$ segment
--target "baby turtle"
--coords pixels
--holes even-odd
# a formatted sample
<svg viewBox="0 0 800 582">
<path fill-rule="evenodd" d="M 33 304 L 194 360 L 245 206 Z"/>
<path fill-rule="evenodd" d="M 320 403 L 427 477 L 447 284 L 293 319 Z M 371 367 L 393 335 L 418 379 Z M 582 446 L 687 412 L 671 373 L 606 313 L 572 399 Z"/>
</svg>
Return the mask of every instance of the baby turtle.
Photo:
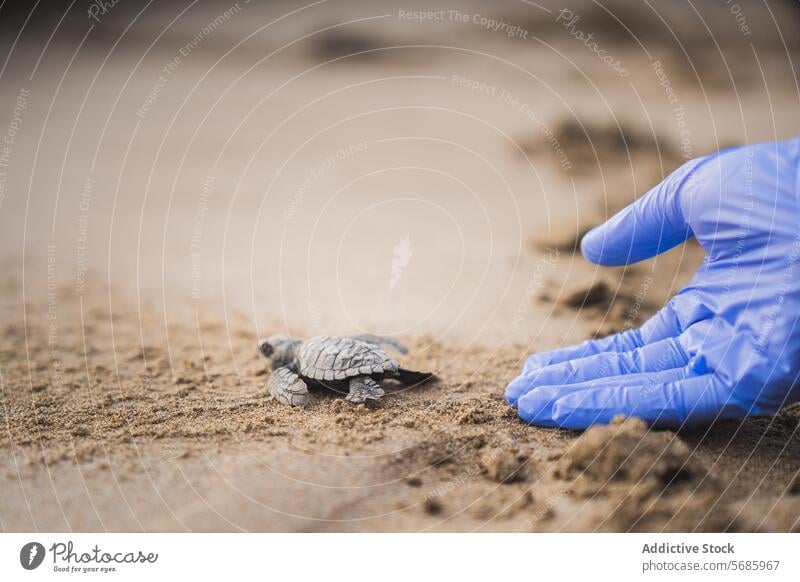
<svg viewBox="0 0 800 582">
<path fill-rule="evenodd" d="M 292 406 L 305 406 L 308 400 L 308 386 L 323 385 L 341 392 L 347 391 L 346 400 L 356 403 L 379 399 L 385 394 L 379 382 L 383 379 L 394 379 L 405 385 L 419 384 L 436 378 L 433 374 L 412 371 L 401 368 L 399 362 L 380 348 L 386 347 L 405 354 L 408 350 L 394 339 L 368 334 L 349 337 L 319 336 L 306 341 L 298 341 L 284 335 L 275 335 L 259 342 L 259 352 L 269 361 L 272 371 L 267 387 L 271 395 L 280 402 Z"/>
</svg>

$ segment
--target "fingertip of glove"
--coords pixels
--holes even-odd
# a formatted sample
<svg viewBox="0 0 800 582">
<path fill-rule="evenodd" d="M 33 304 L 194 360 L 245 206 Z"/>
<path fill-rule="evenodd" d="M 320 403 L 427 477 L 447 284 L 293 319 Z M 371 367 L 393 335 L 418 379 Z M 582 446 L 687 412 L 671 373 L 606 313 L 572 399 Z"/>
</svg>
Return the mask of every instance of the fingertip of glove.
<svg viewBox="0 0 800 582">
<path fill-rule="evenodd" d="M 580 244 L 581 254 L 590 262 L 596 264 L 602 264 L 603 258 L 603 239 L 600 227 L 596 227 L 585 234 L 582 238 Z"/>
<path fill-rule="evenodd" d="M 517 405 L 519 417 L 528 423 L 540 426 L 554 427 L 552 416 L 552 398 L 548 393 L 547 395 L 534 391 L 525 394 L 518 399 Z"/>
<path fill-rule="evenodd" d="M 507 385 L 504 393 L 505 399 L 508 404 L 516 409 L 519 399 L 524 393 L 521 389 L 519 385 L 519 377 Z"/>
</svg>

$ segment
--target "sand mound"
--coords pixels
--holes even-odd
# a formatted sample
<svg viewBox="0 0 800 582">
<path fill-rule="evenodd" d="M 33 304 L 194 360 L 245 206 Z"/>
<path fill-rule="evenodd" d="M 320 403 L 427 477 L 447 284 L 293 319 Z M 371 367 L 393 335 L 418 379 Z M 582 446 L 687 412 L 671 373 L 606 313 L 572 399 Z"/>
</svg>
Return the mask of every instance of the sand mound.
<svg viewBox="0 0 800 582">
<path fill-rule="evenodd" d="M 561 458 L 554 469 L 555 478 L 573 482 L 573 491 L 580 496 L 627 494 L 636 493 L 637 497 L 666 494 L 678 488 L 695 488 L 707 478 L 706 472 L 692 456 L 690 448 L 672 432 L 651 432 L 642 420 L 619 417 L 609 425 L 593 427 L 584 433 Z"/>
<path fill-rule="evenodd" d="M 578 498 L 607 499 L 606 511 L 593 515 L 585 514 L 580 521 L 579 530 L 620 531 L 663 531 L 686 532 L 752 531 L 758 529 L 751 516 L 720 500 L 721 489 L 716 479 L 706 471 L 689 446 L 673 433 L 652 431 L 640 419 L 617 417 L 610 425 L 594 427 L 582 435 L 561 458 L 553 470 L 553 476 L 558 480 L 570 482 L 570 490 Z"/>
</svg>

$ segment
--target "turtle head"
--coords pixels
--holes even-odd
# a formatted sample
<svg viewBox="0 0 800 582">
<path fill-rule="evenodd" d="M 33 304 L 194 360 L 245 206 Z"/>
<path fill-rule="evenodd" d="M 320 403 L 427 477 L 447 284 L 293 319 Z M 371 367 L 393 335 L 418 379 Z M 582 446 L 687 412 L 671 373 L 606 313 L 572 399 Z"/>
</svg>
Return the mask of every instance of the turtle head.
<svg viewBox="0 0 800 582">
<path fill-rule="evenodd" d="M 295 358 L 295 349 L 301 342 L 284 335 L 274 335 L 259 342 L 258 346 L 260 354 L 268 360 L 273 369 L 290 364 Z"/>
</svg>

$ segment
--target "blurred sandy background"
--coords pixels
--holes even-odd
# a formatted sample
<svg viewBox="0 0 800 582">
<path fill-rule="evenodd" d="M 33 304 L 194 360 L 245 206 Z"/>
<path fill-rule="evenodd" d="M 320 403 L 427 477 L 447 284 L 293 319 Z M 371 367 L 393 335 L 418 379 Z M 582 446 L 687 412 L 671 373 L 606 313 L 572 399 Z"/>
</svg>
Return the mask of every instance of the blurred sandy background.
<svg viewBox="0 0 800 582">
<path fill-rule="evenodd" d="M 6 434 L 0 449 L 4 477 L 0 516 L 4 529 L 603 529 L 670 528 L 672 522 L 650 517 L 652 490 L 629 504 L 633 513 L 607 523 L 608 501 L 575 502 L 552 473 L 554 461 L 573 445 L 576 435 L 525 427 L 498 398 L 526 354 L 637 325 L 683 284 L 702 259 L 702 249 L 691 243 L 643 265 L 611 270 L 588 265 L 575 250 L 580 234 L 633 200 L 686 160 L 732 144 L 790 138 L 799 132 L 797 2 L 375 2 L 81 2 L 5 3 L 0 14 L 0 263 L 3 267 L 1 373 Z M 362 331 L 402 336 L 444 381 L 430 392 L 389 398 L 379 409 L 354 412 L 322 394 L 309 412 L 286 411 L 267 399 L 255 338 L 286 330 L 301 336 Z M 799 510 L 783 506 L 799 463 L 796 412 L 784 418 L 690 435 L 687 456 L 728 486 L 698 493 L 707 481 L 689 481 L 688 506 L 727 496 L 721 519 L 680 522 L 680 528 L 790 529 Z M 492 480 L 493 451 L 507 451 L 530 471 L 510 486 Z M 455 460 L 452 472 L 425 455 L 431 448 Z M 548 520 L 530 518 L 549 502 L 563 507 Z M 632 481 L 639 486 L 661 457 L 657 455 Z M 768 522 L 775 507 L 787 522 Z M 414 463 L 395 462 L 408 449 Z"/>
</svg>

